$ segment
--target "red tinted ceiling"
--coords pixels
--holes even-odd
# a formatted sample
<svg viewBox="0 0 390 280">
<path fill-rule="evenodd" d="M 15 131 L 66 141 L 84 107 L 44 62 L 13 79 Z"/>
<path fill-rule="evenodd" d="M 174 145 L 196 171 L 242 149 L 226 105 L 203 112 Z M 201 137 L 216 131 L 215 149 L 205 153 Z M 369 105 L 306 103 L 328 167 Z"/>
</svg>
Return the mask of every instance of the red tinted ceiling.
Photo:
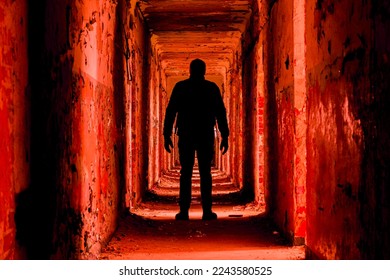
<svg viewBox="0 0 390 280">
<path fill-rule="evenodd" d="M 188 65 L 191 60 L 195 58 L 200 58 L 206 61 L 209 74 L 222 74 L 230 68 L 235 53 L 240 47 L 241 34 L 244 32 L 251 14 L 251 0 L 147 0 L 138 2 L 138 6 L 144 18 L 151 35 L 152 47 L 155 54 L 162 63 L 163 69 L 168 75 L 175 75 L 188 74 Z"/>
</svg>

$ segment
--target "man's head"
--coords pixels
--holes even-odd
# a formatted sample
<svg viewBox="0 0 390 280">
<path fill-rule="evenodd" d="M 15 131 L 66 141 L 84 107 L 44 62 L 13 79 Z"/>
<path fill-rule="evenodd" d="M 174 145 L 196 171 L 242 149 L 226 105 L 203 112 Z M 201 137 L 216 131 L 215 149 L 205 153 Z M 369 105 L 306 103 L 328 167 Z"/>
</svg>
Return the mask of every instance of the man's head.
<svg viewBox="0 0 390 280">
<path fill-rule="evenodd" d="M 205 62 L 199 59 L 196 59 L 192 61 L 190 65 L 190 75 L 194 77 L 202 77 L 205 75 L 206 71 L 206 66 Z"/>
</svg>

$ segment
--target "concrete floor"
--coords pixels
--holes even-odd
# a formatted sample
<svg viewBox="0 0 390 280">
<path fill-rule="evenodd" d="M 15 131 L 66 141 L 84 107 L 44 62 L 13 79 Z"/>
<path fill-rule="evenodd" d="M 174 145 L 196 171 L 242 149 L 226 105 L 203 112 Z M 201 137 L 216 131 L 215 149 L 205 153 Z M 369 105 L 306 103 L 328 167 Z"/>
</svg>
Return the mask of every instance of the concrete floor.
<svg viewBox="0 0 390 280">
<path fill-rule="evenodd" d="M 174 217 L 178 207 L 175 201 L 153 199 L 141 204 L 139 208 L 133 210 L 133 213 L 122 219 L 118 229 L 109 243 L 98 258 L 103 259 L 154 259 L 162 260 L 177 259 L 197 259 L 201 260 L 240 259 L 268 259 L 272 260 L 281 259 L 305 259 L 305 246 L 292 247 L 287 245 L 286 240 L 282 238 L 277 230 L 263 214 L 263 210 L 252 204 L 245 204 L 217 202 L 213 209 L 218 215 L 218 220 L 212 221 L 201 221 L 201 206 L 198 200 L 193 201 L 190 211 L 190 221 L 175 221 Z"/>
</svg>

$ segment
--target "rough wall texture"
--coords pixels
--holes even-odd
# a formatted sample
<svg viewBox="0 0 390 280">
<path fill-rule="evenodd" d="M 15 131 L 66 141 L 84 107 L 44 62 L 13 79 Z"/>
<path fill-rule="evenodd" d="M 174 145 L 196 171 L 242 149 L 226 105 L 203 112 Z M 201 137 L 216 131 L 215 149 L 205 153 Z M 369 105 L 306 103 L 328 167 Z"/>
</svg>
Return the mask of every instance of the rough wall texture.
<svg viewBox="0 0 390 280">
<path fill-rule="evenodd" d="M 305 67 L 304 14 L 305 1 L 298 0 L 294 1 L 257 1 L 258 9 L 253 9 L 258 12 L 253 15 L 252 37 L 248 44 L 249 50 L 253 49 L 251 54 L 254 65 L 249 80 L 254 82 L 252 86 L 252 92 L 257 91 L 256 100 L 258 100 L 256 121 L 258 125 L 255 129 L 260 146 L 256 145 L 255 151 L 259 153 L 262 160 L 254 170 L 258 170 L 258 178 L 264 182 L 263 192 L 261 191 L 267 204 L 267 210 L 274 218 L 277 225 L 294 244 L 303 244 L 306 232 L 306 100 Z"/>
<path fill-rule="evenodd" d="M 126 144 L 131 146 L 131 171 L 132 182 L 129 186 L 128 192 L 130 195 L 131 205 L 134 206 L 140 201 L 146 189 L 148 180 L 148 134 L 147 136 L 148 129 L 149 97 L 148 93 L 149 83 L 149 42 L 141 13 L 137 8 L 135 4 L 136 1 L 132 1 L 133 3 L 130 10 L 131 13 L 129 21 L 130 29 L 129 43 L 131 47 L 131 56 L 130 60 L 133 74 L 130 91 L 130 100 L 131 122 L 128 127 L 128 133 L 131 133 L 130 143 Z"/>
<path fill-rule="evenodd" d="M 269 31 L 271 35 L 267 41 L 269 48 L 273 48 L 275 51 L 268 53 L 270 61 L 273 65 L 268 74 L 269 84 L 268 91 L 270 100 L 267 102 L 274 102 L 274 106 L 273 111 L 269 111 L 269 118 L 273 118 L 272 124 L 277 125 L 269 128 L 275 130 L 274 134 L 275 138 L 269 140 L 276 142 L 272 146 L 277 148 L 272 151 L 273 155 L 274 164 L 276 168 L 269 171 L 277 173 L 271 177 L 277 177 L 277 181 L 272 186 L 272 211 L 275 221 L 284 232 L 291 237 L 294 237 L 295 228 L 294 188 L 294 128 L 295 124 L 294 113 L 294 84 L 293 75 L 294 71 L 293 58 L 293 20 L 292 16 L 293 6 L 293 1 L 276 1 L 275 3 L 271 3 L 270 12 Z"/>
<path fill-rule="evenodd" d="M 117 50 L 115 46 L 123 44 L 123 34 L 121 22 L 124 9 L 123 1 L 39 1 L 30 6 L 28 11 L 29 25 L 29 80 L 31 87 L 31 186 L 18 197 L 17 215 L 18 242 L 25 247 L 29 258 L 94 258 L 115 229 L 119 210 L 120 191 L 124 180 L 123 163 L 123 118 L 124 112 L 123 91 L 124 75 L 123 50 Z"/>
<path fill-rule="evenodd" d="M 245 98 L 244 118 L 245 124 L 246 145 L 244 145 L 246 160 L 244 166 L 244 172 L 246 180 L 245 185 L 250 186 L 253 190 L 253 199 L 262 206 L 265 206 L 264 171 L 265 171 L 264 122 L 265 96 L 264 77 L 263 48 L 263 42 L 260 38 L 260 33 L 266 18 L 260 12 L 257 2 L 254 2 L 253 13 L 246 34 L 244 34 L 243 55 L 243 90 Z"/>
<path fill-rule="evenodd" d="M 373 1 L 330 1 L 321 0 L 308 3 L 306 8 L 307 18 L 306 26 L 307 56 L 308 117 L 307 162 L 307 200 L 308 214 L 307 245 L 313 257 L 333 259 L 368 258 L 389 258 L 389 207 L 389 155 L 388 148 L 389 138 L 388 125 L 389 115 L 386 108 L 389 104 L 388 92 L 389 88 L 388 79 L 389 69 L 389 42 L 388 38 L 389 22 L 389 5 Z"/>
<path fill-rule="evenodd" d="M 230 74 L 230 82 L 229 86 L 230 88 L 231 102 L 230 115 L 228 120 L 229 128 L 231 132 L 229 139 L 230 144 L 229 148 L 232 155 L 231 160 L 231 166 L 233 183 L 241 189 L 244 187 L 244 164 L 243 166 L 244 158 L 243 148 L 244 138 L 244 126 L 243 109 L 244 111 L 243 101 L 244 99 L 242 91 L 242 70 L 241 65 L 238 64 L 239 59 L 241 59 L 241 52 L 237 51 L 236 52 L 232 65 L 234 65 Z"/>
<path fill-rule="evenodd" d="M 156 57 L 151 55 L 149 64 L 150 66 L 149 105 L 148 130 L 148 143 L 149 141 L 148 159 L 150 159 L 148 162 L 148 187 L 153 186 L 159 179 L 161 175 L 161 168 L 160 164 L 163 157 L 159 155 L 163 146 L 161 139 L 162 137 L 161 127 L 162 128 L 161 122 L 160 120 L 164 119 L 161 116 L 162 108 L 160 105 L 162 93 L 161 95 L 160 90 L 160 74 L 158 62 L 156 59 Z"/>
<path fill-rule="evenodd" d="M 307 174 L 307 147 L 306 143 L 307 137 L 307 99 L 306 76 L 306 60 L 305 21 L 306 15 L 305 10 L 306 4 L 306 0 L 295 0 L 293 6 L 293 23 L 294 45 L 293 66 L 294 64 L 294 112 L 295 116 L 294 135 L 294 147 L 295 151 L 294 160 L 294 216 L 294 244 L 302 244 L 305 242 L 306 230 L 306 198 L 307 194 L 306 190 Z"/>
<path fill-rule="evenodd" d="M 61 58 L 73 60 L 71 81 L 67 80 L 66 90 L 60 85 L 54 90 L 71 96 L 64 105 L 59 99 L 55 104 L 62 107 L 57 115 L 65 126 L 60 129 L 62 136 L 57 143 L 64 152 L 59 155 L 60 181 L 57 196 L 59 202 L 55 224 L 59 228 L 55 241 L 56 257 L 92 258 L 98 254 L 101 247 L 115 230 L 119 211 L 119 197 L 124 178 L 123 169 L 123 121 L 124 109 L 123 105 L 124 59 L 122 50 L 115 47 L 123 45 L 123 31 L 122 22 L 124 5 L 115 1 L 95 1 L 91 2 L 75 1 L 71 8 L 71 17 L 68 35 L 71 49 L 62 54 L 57 52 L 62 46 L 54 46 L 53 53 Z M 59 9 L 58 5 L 49 3 L 47 7 L 47 12 Z M 70 6 L 58 11 L 63 14 Z M 57 33 L 46 33 L 47 37 Z M 60 25 L 68 21 L 60 20 Z M 68 237 L 70 244 L 64 241 Z"/>
<path fill-rule="evenodd" d="M 126 29 L 124 41 L 120 44 L 124 47 L 123 51 L 126 55 L 126 60 L 124 61 L 125 77 L 125 85 L 123 89 L 124 95 L 124 117 L 123 121 L 125 138 L 124 163 L 125 182 L 122 196 L 123 198 L 122 203 L 123 207 L 130 209 L 136 206 L 141 199 L 147 186 L 148 178 L 148 160 L 147 156 L 148 152 L 148 122 L 147 124 L 149 109 L 148 99 L 149 79 L 149 41 L 142 16 L 136 4 L 136 0 L 126 1 L 125 8 L 122 8 L 123 18 L 121 25 Z"/>
<path fill-rule="evenodd" d="M 26 1 L 1 1 L 0 4 L 0 171 L 0 259 L 24 258 L 24 251 L 20 249 L 15 240 L 16 236 L 16 227 L 14 219 L 16 209 L 15 203 L 16 195 L 28 187 L 29 181 L 29 164 L 30 158 L 29 135 L 29 106 L 28 102 L 29 98 L 28 82 L 27 43 L 27 8 Z"/>
</svg>

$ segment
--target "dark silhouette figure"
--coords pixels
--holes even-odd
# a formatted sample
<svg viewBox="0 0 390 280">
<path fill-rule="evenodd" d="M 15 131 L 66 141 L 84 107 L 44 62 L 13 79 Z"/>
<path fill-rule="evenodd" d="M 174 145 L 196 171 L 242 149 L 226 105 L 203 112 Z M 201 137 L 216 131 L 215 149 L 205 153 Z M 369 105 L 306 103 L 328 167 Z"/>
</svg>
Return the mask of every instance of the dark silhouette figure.
<svg viewBox="0 0 390 280">
<path fill-rule="evenodd" d="M 179 82 L 175 86 L 172 92 L 166 111 L 164 126 L 164 146 L 166 151 L 170 153 L 173 146 L 171 135 L 174 121 L 177 116 L 176 131 L 179 137 L 178 147 L 181 167 L 180 178 L 180 192 L 179 199 L 180 211 L 176 216 L 176 220 L 189 220 L 188 213 L 191 201 L 191 184 L 195 155 L 195 151 L 197 154 L 200 177 L 201 195 L 203 212 L 202 220 L 208 220 L 217 219 L 217 215 L 212 212 L 212 184 L 211 167 L 214 151 L 214 128 L 217 120 L 219 130 L 222 137 L 220 148 L 224 155 L 228 149 L 228 140 L 229 132 L 226 115 L 226 110 L 218 86 L 214 83 L 205 79 L 206 65 L 201 59 L 194 59 L 190 65 L 190 78 Z"/>
</svg>

